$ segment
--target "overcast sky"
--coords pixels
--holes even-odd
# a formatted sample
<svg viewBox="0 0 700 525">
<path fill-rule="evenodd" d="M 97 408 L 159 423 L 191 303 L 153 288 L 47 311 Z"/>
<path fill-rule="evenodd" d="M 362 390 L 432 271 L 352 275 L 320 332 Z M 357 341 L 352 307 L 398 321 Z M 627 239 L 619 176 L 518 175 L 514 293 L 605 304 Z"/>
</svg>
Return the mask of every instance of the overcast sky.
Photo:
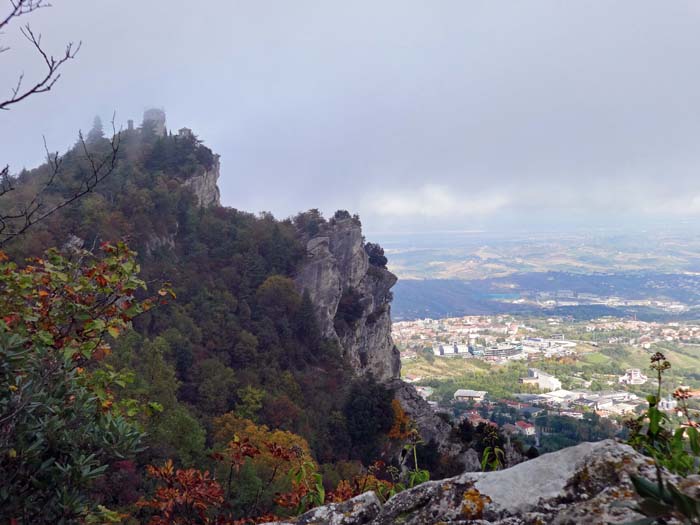
<svg viewBox="0 0 700 525">
<path fill-rule="evenodd" d="M 328 212 L 341 207 L 361 214 L 366 228 L 375 231 L 422 229 L 469 229 L 549 223 L 607 224 L 700 216 L 700 3 L 695 0 L 653 1 L 471 1 L 467 0 L 329 1 L 53 0 L 53 7 L 26 17 L 50 49 L 59 52 L 67 40 L 83 40 L 82 49 L 51 93 L 38 96 L 0 115 L 0 159 L 18 170 L 41 162 L 43 134 L 53 149 L 64 149 L 74 142 L 78 129 L 89 129 L 94 115 L 139 120 L 148 106 L 164 107 L 170 129 L 189 126 L 222 158 L 221 191 L 224 204 L 251 211 L 271 210 L 279 218 L 313 206 Z M 38 61 L 13 25 L 0 39 L 13 48 L 0 56 L 0 88 L 8 91 L 17 73 L 38 74 Z"/>
</svg>

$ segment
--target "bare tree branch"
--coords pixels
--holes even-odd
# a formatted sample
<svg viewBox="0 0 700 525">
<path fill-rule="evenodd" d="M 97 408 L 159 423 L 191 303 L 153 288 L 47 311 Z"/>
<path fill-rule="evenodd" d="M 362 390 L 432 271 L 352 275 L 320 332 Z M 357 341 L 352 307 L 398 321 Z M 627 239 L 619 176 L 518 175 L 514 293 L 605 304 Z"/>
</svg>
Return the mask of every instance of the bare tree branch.
<svg viewBox="0 0 700 525">
<path fill-rule="evenodd" d="M 48 176 L 40 188 L 28 203 L 0 208 L 0 248 L 12 240 L 23 234 L 31 227 L 90 192 L 114 171 L 120 140 L 120 133 L 115 130 L 114 117 L 112 121 L 113 136 L 110 142 L 110 151 L 100 159 L 89 151 L 81 132 L 79 136 L 83 156 L 88 170 L 71 194 L 56 199 L 55 192 L 49 205 L 47 197 L 62 171 L 62 157 L 57 153 L 50 153 L 44 138 L 44 143 L 49 169 Z M 43 47 L 41 34 L 35 33 L 28 24 L 20 29 L 22 34 L 33 47 L 43 61 L 45 68 L 44 75 L 31 84 L 27 84 L 24 72 L 18 75 L 16 83 L 10 88 L 11 96 L 5 100 L 0 99 L 0 110 L 9 110 L 11 106 L 20 103 L 33 95 L 50 91 L 61 77 L 61 70 L 65 63 L 73 59 L 80 50 L 81 43 L 68 42 L 63 53 L 57 57 L 48 53 Z M 4 17 L 0 17 L 0 37 L 11 23 L 18 18 L 50 5 L 47 0 L 9 0 L 10 7 L 9 12 Z M 10 174 L 8 165 L 0 170 L 0 198 L 15 189 L 13 178 Z M 0 45 L 0 54 L 9 50 L 8 46 Z"/>
<path fill-rule="evenodd" d="M 52 5 L 44 0 L 10 0 L 11 10 L 5 17 L 6 18 L 0 20 L 0 31 L 9 24 L 11 20 L 32 12 L 38 9 L 51 6 Z"/>
<path fill-rule="evenodd" d="M 81 41 L 76 46 L 72 41 L 67 44 L 63 54 L 58 58 L 48 54 L 42 47 L 41 42 L 41 35 L 33 32 L 29 25 L 27 25 L 20 29 L 25 38 L 31 43 L 42 58 L 46 68 L 44 75 L 32 85 L 23 90 L 24 73 L 20 74 L 17 82 L 14 88 L 12 88 L 10 98 L 0 102 L 0 110 L 8 110 L 10 106 L 18 103 L 35 94 L 46 92 L 51 90 L 61 76 L 60 69 L 66 62 L 74 58 L 79 51 L 81 46 Z"/>
<path fill-rule="evenodd" d="M 109 143 L 110 149 L 108 153 L 100 158 L 90 152 L 81 131 L 79 135 L 80 146 L 85 161 L 88 167 L 87 172 L 81 179 L 78 187 L 73 190 L 71 194 L 62 198 L 58 202 L 47 205 L 45 198 L 47 194 L 61 174 L 62 158 L 58 153 L 50 153 L 44 141 L 50 172 L 46 180 L 29 202 L 18 207 L 12 211 L 4 213 L 0 212 L 0 248 L 23 234 L 35 224 L 42 221 L 59 210 L 71 204 L 93 190 L 115 170 L 122 132 L 116 130 L 114 116 L 112 122 L 113 135 Z M 8 189 L 5 193 L 12 190 L 11 180 L 8 175 Z M 4 193 L 0 190 L 0 196 Z"/>
<path fill-rule="evenodd" d="M 6 100 L 0 100 L 0 110 L 8 110 L 12 104 L 16 104 L 35 94 L 49 91 L 59 79 L 61 75 L 59 71 L 65 63 L 75 57 L 80 48 L 80 43 L 76 46 L 73 42 L 68 43 L 62 55 L 57 58 L 47 53 L 41 45 L 41 35 L 36 35 L 27 25 L 21 29 L 22 34 L 32 45 L 41 57 L 46 67 L 45 75 L 25 89 L 21 89 L 26 78 L 24 73 L 19 74 L 17 81 L 11 91 L 11 97 Z M 0 36 L 13 20 L 42 8 L 51 6 L 46 0 L 9 0 L 10 9 L 4 18 L 0 18 Z M 0 42 L 0 54 L 9 50 L 9 46 L 3 46 Z"/>
</svg>

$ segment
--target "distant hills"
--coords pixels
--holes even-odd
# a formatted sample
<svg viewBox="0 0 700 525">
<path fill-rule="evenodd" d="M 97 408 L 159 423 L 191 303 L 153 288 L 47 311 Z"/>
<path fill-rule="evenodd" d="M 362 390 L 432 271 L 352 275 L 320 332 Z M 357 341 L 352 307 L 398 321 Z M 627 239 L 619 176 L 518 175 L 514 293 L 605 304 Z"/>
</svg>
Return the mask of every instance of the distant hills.
<svg viewBox="0 0 700 525">
<path fill-rule="evenodd" d="M 394 319 L 506 313 L 571 315 L 584 318 L 603 315 L 632 316 L 649 319 L 697 318 L 696 307 L 700 306 L 700 237 L 694 232 L 679 229 L 655 232 L 534 233 L 442 232 L 405 235 L 375 235 L 386 249 L 390 268 L 400 279 L 394 290 L 395 296 L 393 312 Z"/>
<path fill-rule="evenodd" d="M 398 320 L 428 317 L 433 318 L 467 315 L 485 315 L 502 313 L 536 315 L 562 315 L 585 319 L 609 315 L 619 317 L 635 316 L 642 320 L 697 319 L 700 315 L 697 309 L 700 304 L 700 275 L 636 272 L 609 274 L 578 274 L 566 272 L 533 272 L 502 277 L 473 280 L 444 279 L 400 280 L 394 288 L 393 318 Z"/>
<path fill-rule="evenodd" d="M 700 273 L 700 237 L 693 231 L 678 230 L 658 232 L 543 233 L 535 234 L 468 232 L 446 232 L 403 235 L 374 235 L 388 252 L 391 270 L 402 279 L 456 279 L 469 280 L 508 276 L 515 274 L 552 271 L 584 274 L 599 273 L 653 272 L 660 273 Z"/>
</svg>

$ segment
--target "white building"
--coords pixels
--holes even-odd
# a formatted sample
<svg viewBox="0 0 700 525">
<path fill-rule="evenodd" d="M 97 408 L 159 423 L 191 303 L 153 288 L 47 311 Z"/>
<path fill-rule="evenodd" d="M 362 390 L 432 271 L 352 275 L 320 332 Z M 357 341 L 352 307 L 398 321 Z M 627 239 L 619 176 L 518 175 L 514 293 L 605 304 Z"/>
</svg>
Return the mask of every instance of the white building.
<svg viewBox="0 0 700 525">
<path fill-rule="evenodd" d="M 442 357 L 447 356 L 454 356 L 471 357 L 468 345 L 452 343 L 447 344 L 441 344 L 432 348 L 434 355 Z"/>
<path fill-rule="evenodd" d="M 670 412 L 676 409 L 678 404 L 677 401 L 669 396 L 667 399 L 660 399 L 658 406 L 659 410 Z"/>
<path fill-rule="evenodd" d="M 647 382 L 648 378 L 646 375 L 642 374 L 641 370 L 635 368 L 633 369 L 627 369 L 624 375 L 619 376 L 618 381 L 620 384 L 637 385 L 641 385 Z"/>
<path fill-rule="evenodd" d="M 528 377 L 521 380 L 524 383 L 537 384 L 540 390 L 555 391 L 561 389 L 562 385 L 561 381 L 554 376 L 533 368 L 528 368 Z"/>
<path fill-rule="evenodd" d="M 483 401 L 487 393 L 486 391 L 479 391 L 464 389 L 459 389 L 455 391 L 453 396 L 454 400 L 458 402 L 467 402 L 472 401 L 479 402 Z"/>
<path fill-rule="evenodd" d="M 633 413 L 637 407 L 637 405 L 629 403 L 616 403 L 606 410 L 614 414 L 622 415 L 626 414 Z"/>
<path fill-rule="evenodd" d="M 519 421 L 514 424 L 522 434 L 526 436 L 534 436 L 536 433 L 536 429 L 534 425 L 530 423 L 523 421 Z"/>
<path fill-rule="evenodd" d="M 542 394 L 539 398 L 547 404 L 552 405 L 564 406 L 581 399 L 583 393 L 559 389 Z"/>
</svg>

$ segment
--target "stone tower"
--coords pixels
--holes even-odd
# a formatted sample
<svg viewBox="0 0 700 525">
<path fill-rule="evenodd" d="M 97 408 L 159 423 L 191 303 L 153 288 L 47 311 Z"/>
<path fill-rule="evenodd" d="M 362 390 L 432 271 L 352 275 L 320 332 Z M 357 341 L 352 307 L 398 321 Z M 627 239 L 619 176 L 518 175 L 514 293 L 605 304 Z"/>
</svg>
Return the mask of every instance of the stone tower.
<svg viewBox="0 0 700 525">
<path fill-rule="evenodd" d="M 166 129 L 165 130 L 166 116 L 164 109 L 151 108 L 144 111 L 143 119 L 143 123 L 149 125 L 153 126 L 154 131 L 157 136 L 164 136 Z"/>
</svg>

